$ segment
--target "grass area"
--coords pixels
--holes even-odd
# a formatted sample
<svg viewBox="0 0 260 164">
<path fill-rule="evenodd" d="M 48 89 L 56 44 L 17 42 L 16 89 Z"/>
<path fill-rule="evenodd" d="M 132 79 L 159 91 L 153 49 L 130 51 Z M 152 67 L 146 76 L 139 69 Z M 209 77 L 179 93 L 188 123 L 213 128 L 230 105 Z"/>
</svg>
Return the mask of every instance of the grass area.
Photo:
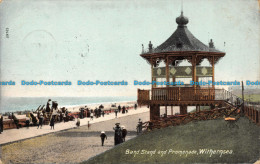
<svg viewBox="0 0 260 164">
<path fill-rule="evenodd" d="M 231 123 L 227 122 L 222 119 L 193 122 L 184 125 L 155 130 L 137 137 L 131 140 L 113 148 L 83 163 L 91 164 L 102 163 L 243 163 L 247 162 L 252 163 L 256 161 L 260 158 L 260 127 L 251 122 L 246 117 L 241 117 L 238 121 Z M 203 154 L 201 150 L 205 150 Z"/>
<path fill-rule="evenodd" d="M 248 96 L 250 95 L 244 95 L 244 99 L 247 101 L 249 101 L 250 98 L 251 102 L 260 102 L 260 94 L 255 94 L 253 95 Z M 238 96 L 242 98 L 242 95 L 240 95 Z"/>
</svg>

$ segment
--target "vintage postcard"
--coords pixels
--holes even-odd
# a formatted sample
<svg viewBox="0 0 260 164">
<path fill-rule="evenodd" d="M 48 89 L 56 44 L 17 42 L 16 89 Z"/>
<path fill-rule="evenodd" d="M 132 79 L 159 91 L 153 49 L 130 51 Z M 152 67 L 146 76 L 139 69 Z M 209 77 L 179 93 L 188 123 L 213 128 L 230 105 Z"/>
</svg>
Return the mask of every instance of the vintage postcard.
<svg viewBox="0 0 260 164">
<path fill-rule="evenodd" d="M 87 0 L 0 0 L 0 148 L 0 163 L 85 163 L 89 164 L 106 163 L 177 163 L 253 163 L 260 164 L 260 32 L 260 5 L 259 0 Z"/>
</svg>

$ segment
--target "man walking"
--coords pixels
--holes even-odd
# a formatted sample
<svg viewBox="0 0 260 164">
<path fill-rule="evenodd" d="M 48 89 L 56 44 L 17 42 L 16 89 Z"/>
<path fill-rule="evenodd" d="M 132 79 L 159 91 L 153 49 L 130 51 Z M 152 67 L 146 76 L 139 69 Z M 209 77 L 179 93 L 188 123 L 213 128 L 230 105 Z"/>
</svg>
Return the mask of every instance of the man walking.
<svg viewBox="0 0 260 164">
<path fill-rule="evenodd" d="M 115 116 L 117 119 L 117 115 L 118 111 L 116 108 L 115 112 Z"/>
<path fill-rule="evenodd" d="M 107 140 L 107 137 L 104 131 L 102 131 L 100 136 L 101 138 L 102 147 L 104 144 L 105 137 Z"/>
<path fill-rule="evenodd" d="M 118 108 L 119 114 L 121 111 L 121 106 L 119 104 Z"/>
</svg>

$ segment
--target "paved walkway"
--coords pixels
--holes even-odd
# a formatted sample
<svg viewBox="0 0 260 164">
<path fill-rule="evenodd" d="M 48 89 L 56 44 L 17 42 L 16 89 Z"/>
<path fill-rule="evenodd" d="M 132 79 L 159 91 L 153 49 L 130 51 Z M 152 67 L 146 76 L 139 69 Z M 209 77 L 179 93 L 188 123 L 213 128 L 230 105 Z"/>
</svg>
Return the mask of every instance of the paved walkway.
<svg viewBox="0 0 260 164">
<path fill-rule="evenodd" d="M 10 143 L 16 141 L 22 140 L 30 138 L 47 134 L 64 130 L 70 129 L 76 127 L 76 118 L 75 121 L 64 122 L 58 123 L 55 124 L 55 129 L 53 130 L 51 130 L 49 125 L 43 125 L 42 129 L 37 129 L 37 126 L 33 127 L 31 127 L 28 129 L 24 127 L 19 129 L 15 129 L 5 130 L 4 131 L 1 135 L 0 133 L 0 145 Z M 108 114 L 110 115 L 105 115 L 105 117 L 95 118 L 92 120 L 89 118 L 80 119 L 80 125 L 83 126 L 88 124 L 88 120 L 91 124 L 95 123 L 110 120 L 115 118 L 115 114 L 113 113 Z M 121 114 L 123 113 L 118 114 L 118 118 L 125 117 L 131 115 L 147 112 L 149 111 L 149 109 L 145 107 L 146 108 L 139 108 L 136 110 L 132 109 L 126 114 Z"/>
</svg>

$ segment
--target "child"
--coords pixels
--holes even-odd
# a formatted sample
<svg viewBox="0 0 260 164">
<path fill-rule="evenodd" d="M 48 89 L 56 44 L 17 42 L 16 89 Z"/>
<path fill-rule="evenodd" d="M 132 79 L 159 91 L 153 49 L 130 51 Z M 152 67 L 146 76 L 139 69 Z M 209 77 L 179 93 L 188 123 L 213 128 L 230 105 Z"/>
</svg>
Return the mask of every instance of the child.
<svg viewBox="0 0 260 164">
<path fill-rule="evenodd" d="M 80 118 L 77 118 L 77 123 L 76 124 L 78 128 L 80 125 Z"/>
</svg>

